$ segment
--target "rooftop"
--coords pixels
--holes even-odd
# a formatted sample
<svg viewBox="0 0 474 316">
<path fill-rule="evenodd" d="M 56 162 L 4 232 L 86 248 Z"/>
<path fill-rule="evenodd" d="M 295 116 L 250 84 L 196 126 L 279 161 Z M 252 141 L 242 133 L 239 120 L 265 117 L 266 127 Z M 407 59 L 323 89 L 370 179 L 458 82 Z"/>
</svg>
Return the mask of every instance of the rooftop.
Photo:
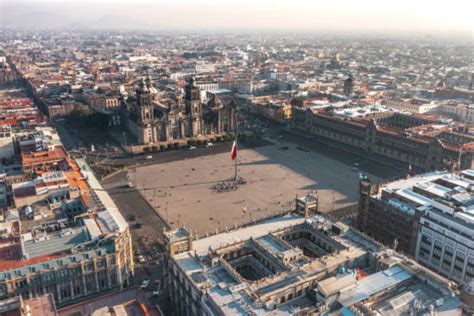
<svg viewBox="0 0 474 316">
<path fill-rule="evenodd" d="M 207 290 L 210 298 L 225 314 L 238 313 L 249 308 L 254 311 L 264 310 L 262 304 L 274 294 L 296 284 L 322 278 L 327 272 L 337 270 L 337 267 L 348 262 L 363 260 L 367 256 L 376 255 L 381 249 L 376 243 L 351 230 L 334 234 L 333 226 L 337 224 L 317 215 L 306 219 L 296 214 L 288 214 L 247 227 L 193 241 L 193 250 L 173 256 L 174 261 L 198 288 Z M 304 242 L 306 246 L 300 245 L 301 239 L 294 239 L 295 234 L 312 234 Z M 253 272 L 245 272 L 246 268 Z M 248 255 L 236 255 L 240 253 Z M 312 256 L 307 256 L 310 252 Z"/>
<path fill-rule="evenodd" d="M 385 185 L 379 191 L 376 196 L 379 199 L 383 200 L 387 203 L 402 210 L 403 207 L 425 212 L 428 211 L 437 213 L 472 230 L 474 227 L 474 178 L 470 175 L 474 174 L 474 170 L 468 169 L 458 173 L 450 173 L 443 171 L 431 172 L 392 182 Z"/>
</svg>

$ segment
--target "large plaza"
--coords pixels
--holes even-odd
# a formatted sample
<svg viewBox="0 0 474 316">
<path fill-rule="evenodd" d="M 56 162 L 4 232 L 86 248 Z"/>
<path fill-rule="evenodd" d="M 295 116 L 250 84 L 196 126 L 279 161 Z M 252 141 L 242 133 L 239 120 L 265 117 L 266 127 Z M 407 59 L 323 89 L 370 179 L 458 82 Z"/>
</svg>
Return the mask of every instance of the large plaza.
<svg viewBox="0 0 474 316">
<path fill-rule="evenodd" d="M 232 227 L 291 209 L 296 195 L 302 195 L 310 191 L 316 192 L 319 197 L 321 211 L 326 212 L 349 205 L 357 201 L 358 193 L 359 172 L 351 165 L 329 157 L 318 152 L 300 147 L 293 143 L 282 142 L 250 149 L 243 149 L 238 152 L 238 174 L 247 182 L 234 190 L 219 192 L 215 189 L 216 185 L 234 177 L 234 165 L 228 152 L 130 168 L 128 174 L 128 179 L 165 221 L 172 227 L 184 226 L 199 234 Z"/>
</svg>

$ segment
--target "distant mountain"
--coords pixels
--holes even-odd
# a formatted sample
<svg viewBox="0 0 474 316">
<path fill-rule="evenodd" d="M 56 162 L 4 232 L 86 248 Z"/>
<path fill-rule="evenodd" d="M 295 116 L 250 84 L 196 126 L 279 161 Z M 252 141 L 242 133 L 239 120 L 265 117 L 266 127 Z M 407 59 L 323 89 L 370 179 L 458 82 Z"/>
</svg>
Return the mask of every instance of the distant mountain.
<svg viewBox="0 0 474 316">
<path fill-rule="evenodd" d="M 70 22 L 68 17 L 58 13 L 52 8 L 37 6 L 26 4 L 1 3 L 0 6 L 1 15 L 0 20 L 0 26 L 5 27 L 24 28 L 28 29 L 35 28 L 41 28 L 60 27 L 64 26 Z"/>
<path fill-rule="evenodd" d="M 54 28 L 77 28 L 108 29 L 139 29 L 152 27 L 150 23 L 146 23 L 143 19 L 118 13 L 102 13 L 105 11 L 103 7 L 95 8 L 88 8 L 84 5 L 70 4 L 59 4 L 49 3 L 41 5 L 30 3 L 20 3 L 22 4 L 8 2 L 3 4 L 0 0 L 0 27 L 31 29 Z"/>
</svg>

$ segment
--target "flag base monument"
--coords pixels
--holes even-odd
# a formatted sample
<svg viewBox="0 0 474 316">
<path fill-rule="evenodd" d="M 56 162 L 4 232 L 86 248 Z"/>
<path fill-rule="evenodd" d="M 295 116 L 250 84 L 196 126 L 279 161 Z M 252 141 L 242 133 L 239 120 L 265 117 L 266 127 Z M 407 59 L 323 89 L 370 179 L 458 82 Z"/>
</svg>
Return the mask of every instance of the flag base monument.
<svg viewBox="0 0 474 316">
<path fill-rule="evenodd" d="M 234 163 L 234 177 L 231 179 L 220 182 L 214 186 L 214 190 L 215 190 L 219 193 L 228 192 L 237 190 L 240 185 L 246 184 L 246 181 L 242 177 L 238 175 L 237 160 L 237 153 L 238 151 L 237 146 L 237 142 L 238 134 L 237 132 L 232 146 L 231 153 L 230 152 L 231 159 Z"/>
</svg>

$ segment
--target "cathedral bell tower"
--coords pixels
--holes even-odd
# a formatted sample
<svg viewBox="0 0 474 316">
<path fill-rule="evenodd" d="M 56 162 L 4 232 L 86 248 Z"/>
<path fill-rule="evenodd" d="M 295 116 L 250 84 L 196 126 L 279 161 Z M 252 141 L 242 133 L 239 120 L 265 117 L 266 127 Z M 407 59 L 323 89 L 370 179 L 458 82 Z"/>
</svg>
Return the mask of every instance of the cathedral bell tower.
<svg viewBox="0 0 474 316">
<path fill-rule="evenodd" d="M 191 77 L 188 82 L 185 89 L 185 105 L 186 115 L 188 115 L 191 123 L 191 128 L 190 133 L 192 137 L 196 137 L 197 135 L 201 134 L 202 121 L 202 105 L 200 95 L 200 88 L 195 85 L 195 81 L 193 77 Z"/>
<path fill-rule="evenodd" d="M 186 114 L 193 116 L 199 116 L 203 113 L 202 112 L 200 93 L 200 88 L 195 84 L 195 80 L 192 76 L 188 81 L 188 82 L 185 88 L 185 96 Z"/>
<path fill-rule="evenodd" d="M 142 144 L 148 144 L 157 142 L 156 135 L 156 129 L 154 123 L 154 114 L 152 100 L 152 95 L 144 80 L 141 80 L 138 87 L 136 91 L 137 105 L 137 115 L 139 127 L 138 138 Z"/>
<path fill-rule="evenodd" d="M 144 80 L 139 82 L 139 86 L 136 92 L 137 102 L 140 120 L 143 125 L 150 124 L 154 121 L 153 107 L 152 102 L 152 96 Z"/>
</svg>

